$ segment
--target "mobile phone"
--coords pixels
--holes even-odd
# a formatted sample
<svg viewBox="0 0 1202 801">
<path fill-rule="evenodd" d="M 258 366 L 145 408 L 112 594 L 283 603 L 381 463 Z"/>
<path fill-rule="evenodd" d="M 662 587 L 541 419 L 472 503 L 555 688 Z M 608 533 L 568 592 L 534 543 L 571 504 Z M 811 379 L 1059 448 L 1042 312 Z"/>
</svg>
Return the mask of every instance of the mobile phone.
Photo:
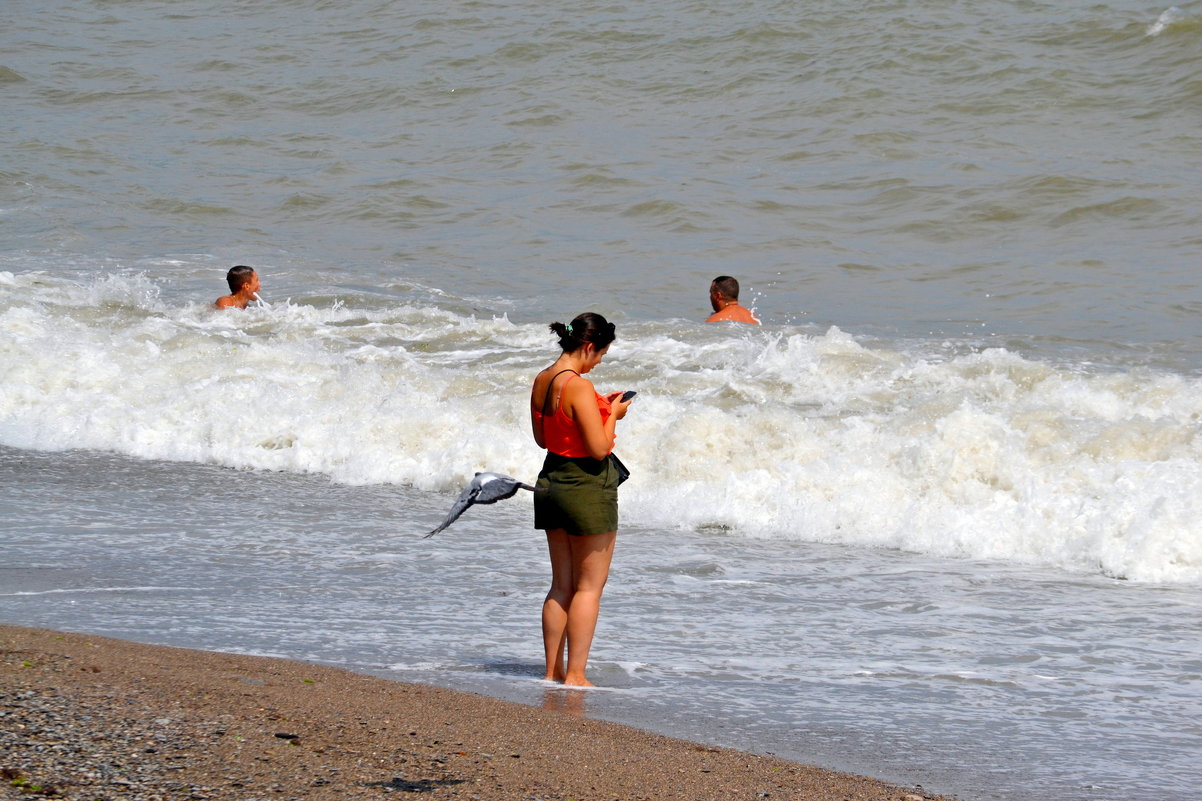
<svg viewBox="0 0 1202 801">
<path fill-rule="evenodd" d="M 628 390 L 623 393 L 620 398 L 620 401 L 627 402 L 631 400 L 638 392 L 633 390 Z"/>
</svg>

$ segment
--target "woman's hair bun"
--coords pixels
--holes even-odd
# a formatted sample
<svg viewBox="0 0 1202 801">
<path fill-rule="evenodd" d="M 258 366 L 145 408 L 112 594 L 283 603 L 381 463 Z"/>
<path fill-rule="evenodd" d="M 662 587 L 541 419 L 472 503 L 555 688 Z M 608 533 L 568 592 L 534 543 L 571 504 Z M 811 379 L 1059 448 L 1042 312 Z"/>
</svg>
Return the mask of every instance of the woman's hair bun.
<svg viewBox="0 0 1202 801">
<path fill-rule="evenodd" d="M 559 337 L 561 349 L 565 352 L 573 352 L 587 343 L 592 343 L 596 349 L 600 350 L 612 343 L 616 337 L 616 330 L 614 324 L 607 321 L 601 314 L 587 312 L 577 316 L 568 324 L 556 322 L 550 324 L 549 329 Z"/>
</svg>

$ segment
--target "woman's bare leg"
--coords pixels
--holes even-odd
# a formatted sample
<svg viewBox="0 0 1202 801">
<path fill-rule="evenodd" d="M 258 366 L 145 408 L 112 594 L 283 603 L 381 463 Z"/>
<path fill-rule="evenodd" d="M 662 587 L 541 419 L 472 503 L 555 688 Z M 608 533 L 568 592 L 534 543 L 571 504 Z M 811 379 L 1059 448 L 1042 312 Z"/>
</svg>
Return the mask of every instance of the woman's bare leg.
<svg viewBox="0 0 1202 801">
<path fill-rule="evenodd" d="M 563 678 L 564 685 L 581 686 L 592 686 L 585 676 L 588 658 L 598 618 L 601 595 L 607 580 L 616 540 L 616 531 L 606 533 L 567 538 L 570 551 L 570 559 L 573 588 L 567 608 L 566 633 L 568 652 L 567 668 Z"/>
<path fill-rule="evenodd" d="M 543 604 L 542 615 L 542 625 L 546 663 L 545 680 L 563 682 L 566 675 L 564 656 L 567 639 L 568 614 L 572 599 L 574 583 L 570 542 L 571 538 L 562 528 L 546 531 L 552 570 L 552 583 Z"/>
</svg>

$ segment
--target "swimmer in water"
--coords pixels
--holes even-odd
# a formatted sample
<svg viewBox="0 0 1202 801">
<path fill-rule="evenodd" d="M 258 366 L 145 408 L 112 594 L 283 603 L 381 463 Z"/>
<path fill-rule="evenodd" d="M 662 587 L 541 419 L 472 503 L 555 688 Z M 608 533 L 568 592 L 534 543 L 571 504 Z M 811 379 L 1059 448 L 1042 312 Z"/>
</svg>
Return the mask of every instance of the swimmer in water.
<svg viewBox="0 0 1202 801">
<path fill-rule="evenodd" d="M 750 310 L 740 305 L 738 301 L 739 285 L 737 279 L 729 276 L 720 276 L 711 281 L 710 292 L 710 301 L 714 312 L 705 322 L 714 322 L 731 321 L 758 325 L 761 321 L 754 316 Z"/>
<path fill-rule="evenodd" d="M 239 265 L 231 268 L 228 272 L 226 278 L 231 294 L 221 297 L 215 301 L 215 307 L 221 309 L 232 308 L 245 309 L 251 301 L 258 301 L 258 292 L 261 287 L 261 283 L 256 271 L 251 266 Z"/>
</svg>

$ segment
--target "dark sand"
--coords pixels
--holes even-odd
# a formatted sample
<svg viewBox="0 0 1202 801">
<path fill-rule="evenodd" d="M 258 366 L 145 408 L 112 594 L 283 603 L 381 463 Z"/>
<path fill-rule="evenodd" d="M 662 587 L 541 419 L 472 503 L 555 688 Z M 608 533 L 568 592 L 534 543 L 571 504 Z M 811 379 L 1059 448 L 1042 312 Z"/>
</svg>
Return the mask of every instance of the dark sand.
<svg viewBox="0 0 1202 801">
<path fill-rule="evenodd" d="M 770 757 L 710 747 L 570 714 L 575 691 L 554 691 L 563 709 L 538 708 L 430 686 L 405 684 L 308 663 L 146 645 L 92 636 L 0 625 L 0 798 L 58 798 L 72 801 L 178 799 L 458 799 L 506 801 L 682 799 L 724 801 L 918 801 L 933 795 Z"/>
</svg>

